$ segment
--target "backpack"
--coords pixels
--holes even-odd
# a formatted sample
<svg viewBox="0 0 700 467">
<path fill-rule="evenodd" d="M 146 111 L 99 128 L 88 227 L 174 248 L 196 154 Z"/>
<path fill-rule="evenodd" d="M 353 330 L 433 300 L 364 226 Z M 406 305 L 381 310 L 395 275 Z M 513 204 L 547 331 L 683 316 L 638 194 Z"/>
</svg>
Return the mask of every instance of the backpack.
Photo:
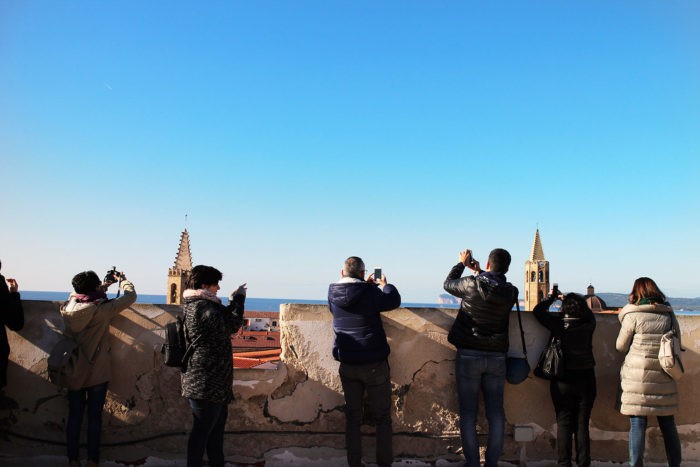
<svg viewBox="0 0 700 467">
<path fill-rule="evenodd" d="M 54 346 L 49 355 L 47 362 L 47 371 L 49 380 L 58 386 L 72 390 L 77 390 L 82 388 L 88 376 L 94 360 L 94 355 L 92 360 L 88 358 L 74 339 L 65 335 Z M 99 351 L 99 346 L 95 354 Z"/>
<path fill-rule="evenodd" d="M 684 367 L 680 358 L 680 352 L 684 350 L 681 346 L 680 338 L 676 329 L 672 326 L 671 330 L 663 334 L 660 340 L 660 344 L 658 357 L 662 370 L 675 380 L 679 380 L 682 376 L 684 372 Z"/>
<path fill-rule="evenodd" d="M 187 370 L 187 362 L 194 350 L 194 346 L 201 336 L 201 335 L 193 342 L 188 345 L 189 338 L 186 334 L 186 328 L 184 320 L 184 315 L 181 314 L 177 316 L 175 321 L 166 324 L 165 329 L 165 340 L 161 348 L 161 352 L 164 356 L 164 365 L 179 368 L 184 372 Z"/>
</svg>

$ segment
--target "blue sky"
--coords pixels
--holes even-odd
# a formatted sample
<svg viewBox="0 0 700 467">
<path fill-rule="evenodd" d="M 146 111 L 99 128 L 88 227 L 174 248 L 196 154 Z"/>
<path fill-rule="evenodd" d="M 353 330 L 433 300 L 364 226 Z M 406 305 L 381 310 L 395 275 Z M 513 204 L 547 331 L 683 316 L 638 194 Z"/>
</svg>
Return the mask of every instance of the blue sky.
<svg viewBox="0 0 700 467">
<path fill-rule="evenodd" d="M 700 297 L 697 271 L 700 191 L 700 4 L 694 1 L 478 2 L 340 2 L 114 2 L 7 0 L 0 3 L 0 160 L 2 164 L 0 250 L 4 275 L 15 276 L 25 290 L 69 290 L 72 275 L 84 269 L 122 268 L 142 293 L 163 293 L 187 213 L 194 263 L 214 265 L 223 271 L 222 293 L 247 280 L 250 296 L 322 299 L 349 254 L 362 256 L 369 267 L 381 266 L 408 302 L 434 302 L 460 249 L 471 247 L 482 261 L 495 246 L 512 252 L 511 280 L 522 290 L 523 270 L 538 225 L 552 276 L 562 290 L 583 291 L 591 281 L 599 292 L 628 292 L 636 276 L 649 275 L 671 296 Z"/>
</svg>

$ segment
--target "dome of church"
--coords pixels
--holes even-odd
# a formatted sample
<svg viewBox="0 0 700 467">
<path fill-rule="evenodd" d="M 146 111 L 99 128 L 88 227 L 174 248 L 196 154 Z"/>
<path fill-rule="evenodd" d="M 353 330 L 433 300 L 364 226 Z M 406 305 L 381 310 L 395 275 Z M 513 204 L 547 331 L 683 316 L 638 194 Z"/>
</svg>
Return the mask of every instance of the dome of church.
<svg viewBox="0 0 700 467">
<path fill-rule="evenodd" d="M 584 298 L 590 309 L 594 312 L 599 312 L 604 310 L 607 306 L 604 300 L 603 300 L 594 293 L 594 287 L 590 284 L 587 289 L 587 294 Z"/>
</svg>

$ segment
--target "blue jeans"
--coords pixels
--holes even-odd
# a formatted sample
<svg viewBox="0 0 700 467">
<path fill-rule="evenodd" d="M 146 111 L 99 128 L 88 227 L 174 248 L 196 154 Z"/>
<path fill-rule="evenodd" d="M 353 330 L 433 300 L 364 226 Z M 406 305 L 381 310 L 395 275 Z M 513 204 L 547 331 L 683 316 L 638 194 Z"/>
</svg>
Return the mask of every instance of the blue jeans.
<svg viewBox="0 0 700 467">
<path fill-rule="evenodd" d="M 193 415 L 193 424 L 188 441 L 187 450 L 187 467 L 202 467 L 205 449 L 207 454 L 209 465 L 213 467 L 222 467 L 226 464 L 223 449 L 223 440 L 229 405 L 221 403 L 214 403 L 204 400 L 188 399 Z"/>
<path fill-rule="evenodd" d="M 486 415 L 489 427 L 486 452 L 485 467 L 496 467 L 503 448 L 505 424 L 505 415 L 503 405 L 506 368 L 506 354 L 502 352 L 494 352 L 464 349 L 458 349 L 456 356 L 456 375 L 460 412 L 460 427 L 461 439 L 467 467 L 478 467 L 480 463 L 478 439 L 476 430 L 479 396 L 480 392 L 483 393 Z"/>
<path fill-rule="evenodd" d="M 362 441 L 361 426 L 363 418 L 363 402 L 365 394 L 376 430 L 376 463 L 381 467 L 390 467 L 393 460 L 391 407 L 391 391 L 390 370 L 387 360 L 374 363 L 355 365 L 340 363 L 339 372 L 346 403 L 346 446 L 348 463 L 350 467 L 358 467 L 362 465 Z"/>
<path fill-rule="evenodd" d="M 96 462 L 100 459 L 101 425 L 103 408 L 106 397 L 108 383 L 106 382 L 98 385 L 84 388 L 74 391 L 68 391 L 69 413 L 66 429 L 67 439 L 67 455 L 70 460 L 79 460 L 80 435 L 83 416 L 87 402 L 88 422 L 87 437 L 88 459 Z"/>
<path fill-rule="evenodd" d="M 679 467 L 681 464 L 681 446 L 673 415 L 668 416 L 658 416 L 657 419 L 663 437 L 667 460 L 669 467 Z M 647 416 L 630 416 L 629 448 L 630 462 L 631 467 L 642 467 L 645 448 L 645 434 L 647 426 Z"/>
</svg>

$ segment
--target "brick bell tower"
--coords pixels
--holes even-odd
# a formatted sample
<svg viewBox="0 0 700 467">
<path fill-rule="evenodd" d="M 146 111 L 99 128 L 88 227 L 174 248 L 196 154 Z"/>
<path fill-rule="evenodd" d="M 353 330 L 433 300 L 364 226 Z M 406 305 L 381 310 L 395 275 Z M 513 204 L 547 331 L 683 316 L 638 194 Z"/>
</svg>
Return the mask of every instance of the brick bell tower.
<svg viewBox="0 0 700 467">
<path fill-rule="evenodd" d="M 182 232 L 178 251 L 173 268 L 169 268 L 168 273 L 168 282 L 166 296 L 166 304 L 182 304 L 182 294 L 186 287 L 186 283 L 192 269 L 192 260 L 190 248 L 189 235 L 187 229 Z"/>
<path fill-rule="evenodd" d="M 543 251 L 538 228 L 537 228 L 531 252 L 530 258 L 525 262 L 525 310 L 532 311 L 536 305 L 548 295 L 550 289 L 549 280 L 549 263 L 545 258 Z"/>
</svg>

